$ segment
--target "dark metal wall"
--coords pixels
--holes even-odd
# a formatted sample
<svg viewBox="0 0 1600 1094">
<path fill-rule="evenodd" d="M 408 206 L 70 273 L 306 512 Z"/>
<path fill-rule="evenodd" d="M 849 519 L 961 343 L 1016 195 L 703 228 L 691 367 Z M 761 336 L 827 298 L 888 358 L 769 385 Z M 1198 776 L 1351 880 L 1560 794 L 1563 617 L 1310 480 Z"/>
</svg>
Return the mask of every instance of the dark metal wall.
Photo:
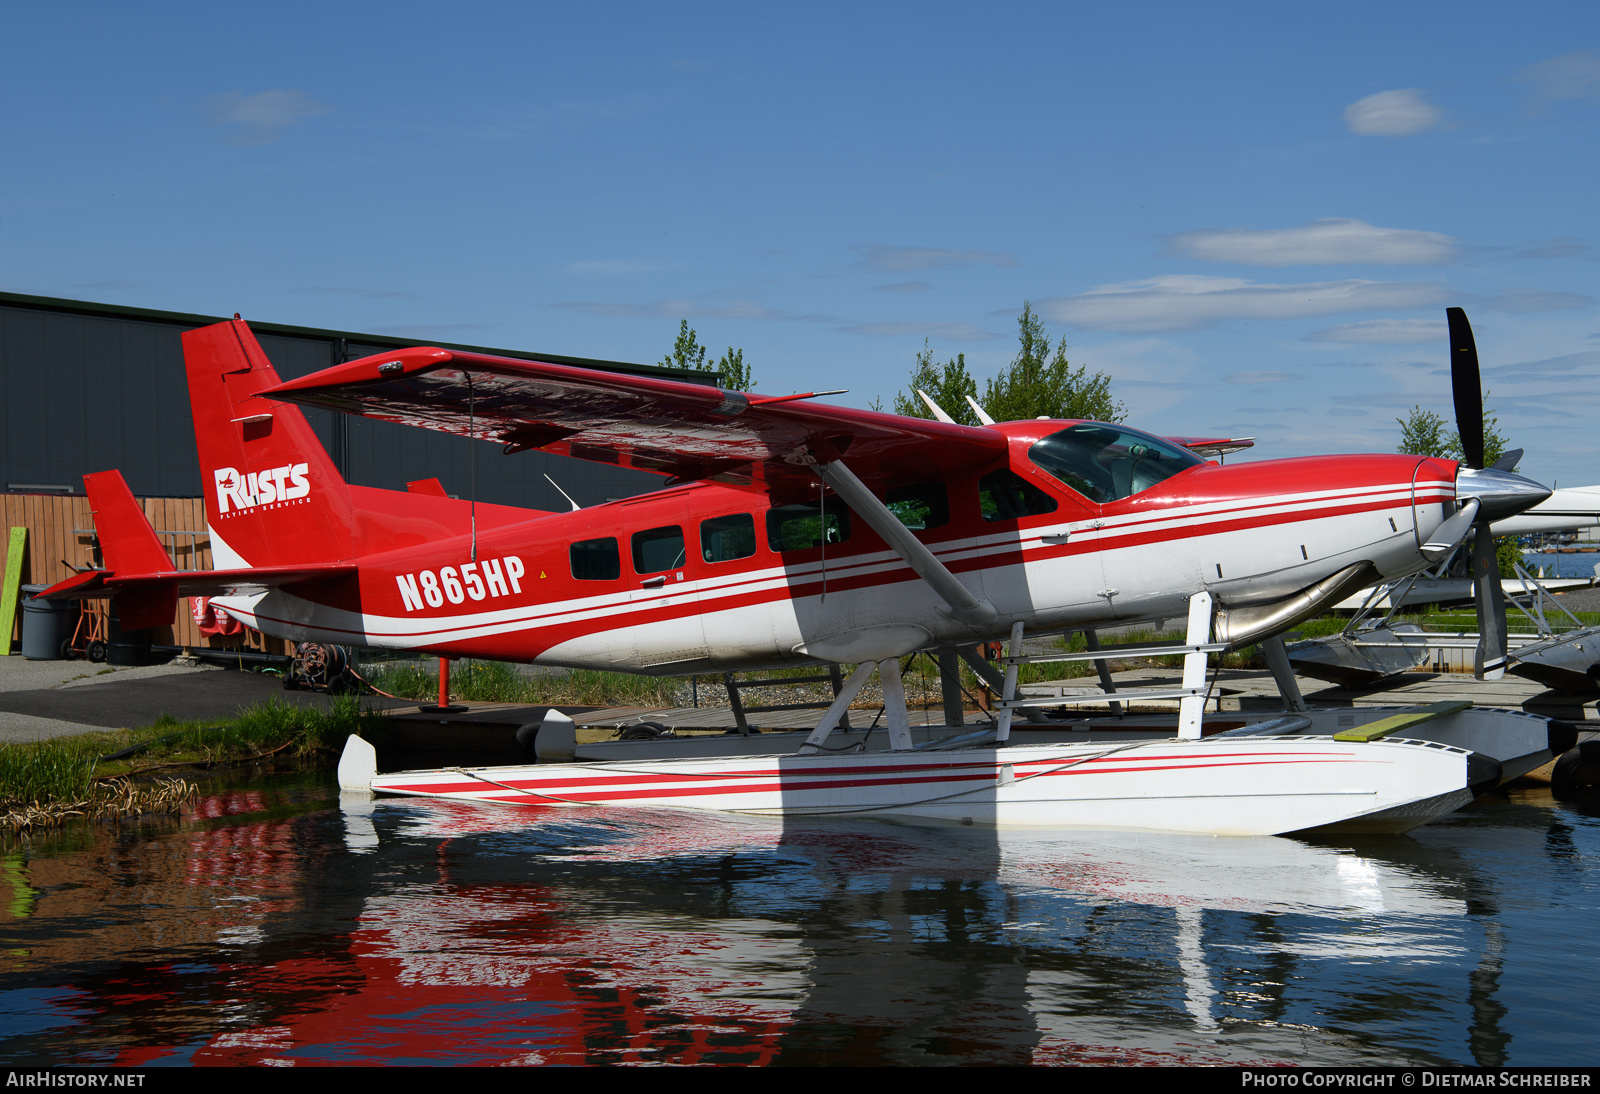
<svg viewBox="0 0 1600 1094">
<path fill-rule="evenodd" d="M 35 493 L 65 487 L 81 495 L 84 473 L 120 468 L 136 496 L 198 497 L 201 487 L 180 340 L 181 333 L 214 319 L 0 294 L 0 490 Z M 476 496 L 482 501 L 552 510 L 570 508 L 544 477 L 546 472 L 583 506 L 657 489 L 662 479 L 645 473 L 535 452 L 504 456 L 498 445 L 323 411 L 309 411 L 307 417 L 350 483 L 401 490 L 408 481 L 438 477 L 449 494 L 468 497 L 470 446 L 477 444 Z M 281 377 L 288 379 L 412 342 L 258 323 L 252 328 Z M 644 367 L 544 356 L 548 360 L 671 375 Z"/>
</svg>

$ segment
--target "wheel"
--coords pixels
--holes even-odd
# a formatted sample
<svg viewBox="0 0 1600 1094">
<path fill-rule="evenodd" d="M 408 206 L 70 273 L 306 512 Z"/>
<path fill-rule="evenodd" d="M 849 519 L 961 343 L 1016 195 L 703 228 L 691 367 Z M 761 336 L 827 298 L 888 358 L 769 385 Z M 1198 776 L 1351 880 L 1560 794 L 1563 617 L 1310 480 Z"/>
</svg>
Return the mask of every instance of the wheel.
<svg viewBox="0 0 1600 1094">
<path fill-rule="evenodd" d="M 59 650 L 61 660 L 73 660 L 77 658 L 78 654 L 72 645 L 72 640 L 69 638 L 63 640 Z"/>
<path fill-rule="evenodd" d="M 107 655 L 107 646 L 105 642 L 101 640 L 93 640 L 88 643 L 87 650 L 87 655 L 89 660 L 94 663 L 101 663 L 105 662 Z"/>
</svg>

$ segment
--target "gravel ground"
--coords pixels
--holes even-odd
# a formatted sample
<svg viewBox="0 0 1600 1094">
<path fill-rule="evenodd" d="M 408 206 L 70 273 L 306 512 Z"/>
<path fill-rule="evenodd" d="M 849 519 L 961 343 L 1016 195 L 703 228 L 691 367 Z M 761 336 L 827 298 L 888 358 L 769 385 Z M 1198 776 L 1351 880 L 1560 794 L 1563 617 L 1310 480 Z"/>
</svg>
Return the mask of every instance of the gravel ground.
<svg viewBox="0 0 1600 1094">
<path fill-rule="evenodd" d="M 1570 611 L 1600 612 L 1600 587 L 1555 594 L 1556 601 Z"/>
<path fill-rule="evenodd" d="M 53 689 L 211 671 L 225 671 L 213 666 L 193 666 L 170 663 L 160 665 L 119 667 L 79 660 L 32 661 L 17 655 L 0 657 L 0 692 Z"/>
</svg>

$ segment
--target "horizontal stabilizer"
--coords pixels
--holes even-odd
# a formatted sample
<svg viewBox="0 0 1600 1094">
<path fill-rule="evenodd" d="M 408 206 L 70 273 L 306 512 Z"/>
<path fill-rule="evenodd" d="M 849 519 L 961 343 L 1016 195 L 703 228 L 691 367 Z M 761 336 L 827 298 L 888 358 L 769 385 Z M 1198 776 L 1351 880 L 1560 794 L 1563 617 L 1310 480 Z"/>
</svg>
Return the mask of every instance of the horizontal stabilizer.
<svg viewBox="0 0 1600 1094">
<path fill-rule="evenodd" d="M 1164 438 L 1183 446 L 1203 458 L 1217 458 L 1233 452 L 1249 449 L 1254 446 L 1255 438 L 1251 437 L 1241 438 L 1215 438 L 1180 436 Z"/>
<path fill-rule="evenodd" d="M 119 603 L 119 618 L 130 627 L 120 606 L 129 594 L 141 595 L 152 588 L 171 586 L 174 599 L 178 596 L 234 596 L 253 595 L 301 582 L 352 577 L 358 572 L 355 563 L 327 563 L 306 565 L 194 571 L 166 571 L 144 574 L 122 575 L 110 570 L 89 571 L 75 575 L 37 594 L 44 599 L 93 599 L 116 595 Z M 173 621 L 170 615 L 160 623 L 146 625 L 164 625 Z"/>
</svg>

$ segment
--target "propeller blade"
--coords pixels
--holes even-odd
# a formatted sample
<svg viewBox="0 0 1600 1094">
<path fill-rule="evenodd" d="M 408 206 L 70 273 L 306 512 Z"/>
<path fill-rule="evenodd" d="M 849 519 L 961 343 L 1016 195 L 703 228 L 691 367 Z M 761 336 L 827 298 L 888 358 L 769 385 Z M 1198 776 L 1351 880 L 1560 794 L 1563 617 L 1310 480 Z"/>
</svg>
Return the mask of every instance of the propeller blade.
<svg viewBox="0 0 1600 1094">
<path fill-rule="evenodd" d="M 1479 640 L 1475 658 L 1474 674 L 1478 679 L 1495 680 L 1503 678 L 1507 657 L 1507 631 L 1504 596 L 1490 526 L 1486 521 L 1475 525 L 1470 557 L 1471 573 L 1474 581 Z"/>
<path fill-rule="evenodd" d="M 1437 562 L 1453 549 L 1470 533 L 1481 506 L 1479 499 L 1471 497 L 1458 512 L 1439 526 L 1419 550 L 1429 562 Z"/>
<path fill-rule="evenodd" d="M 1466 462 L 1473 469 L 1482 469 L 1484 452 L 1483 406 L 1479 362 L 1472 330 L 1463 309 L 1451 306 L 1447 310 L 1451 355 L 1451 375 L 1456 424 Z"/>
<path fill-rule="evenodd" d="M 1490 470 L 1506 472 L 1514 472 L 1524 453 L 1523 449 L 1519 448 L 1505 452 L 1494 464 Z"/>
</svg>

